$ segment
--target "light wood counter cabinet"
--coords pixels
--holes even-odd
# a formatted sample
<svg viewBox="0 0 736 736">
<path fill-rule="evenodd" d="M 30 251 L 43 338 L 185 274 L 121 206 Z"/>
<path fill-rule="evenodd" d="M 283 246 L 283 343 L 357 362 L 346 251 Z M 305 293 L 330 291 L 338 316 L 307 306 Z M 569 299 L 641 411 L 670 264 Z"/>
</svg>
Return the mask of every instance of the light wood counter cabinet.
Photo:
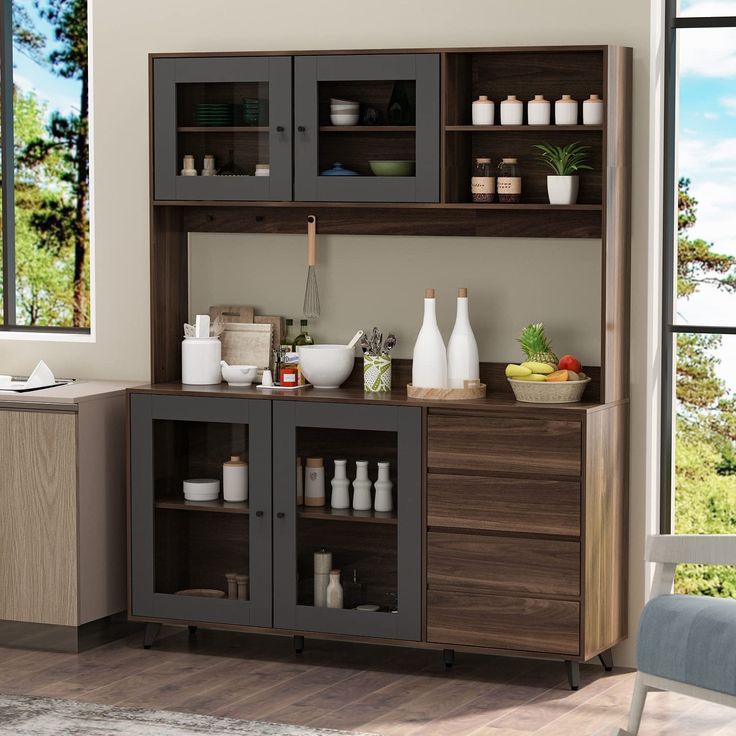
<svg viewBox="0 0 736 736">
<path fill-rule="evenodd" d="M 110 382 L 81 382 L 65 387 L 24 394 L 0 394 L 0 590 L 0 643 L 75 649 L 83 626 L 126 609 L 125 539 L 125 417 L 124 388 L 130 385 Z"/>
</svg>

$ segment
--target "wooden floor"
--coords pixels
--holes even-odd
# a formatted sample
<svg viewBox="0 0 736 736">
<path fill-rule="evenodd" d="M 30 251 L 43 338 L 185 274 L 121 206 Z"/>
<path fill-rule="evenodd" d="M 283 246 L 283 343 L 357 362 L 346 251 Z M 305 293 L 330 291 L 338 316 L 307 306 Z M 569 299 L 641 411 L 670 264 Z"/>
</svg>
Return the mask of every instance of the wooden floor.
<svg viewBox="0 0 736 736">
<path fill-rule="evenodd" d="M 624 725 L 634 674 L 621 670 L 606 674 L 600 666 L 586 665 L 582 670 L 583 687 L 577 693 L 568 690 L 563 664 L 458 654 L 455 668 L 446 673 L 439 652 L 307 640 L 305 654 L 295 657 L 290 639 L 199 630 L 191 639 L 186 631 L 166 628 L 153 650 L 142 650 L 140 634 L 76 655 L 43 653 L 0 648 L 0 693 L 59 697 L 98 703 L 153 708 L 375 733 L 387 736 L 579 736 L 609 734 L 613 725 Z M 736 734 L 736 710 L 665 693 L 650 695 L 641 732 L 642 736 L 724 736 Z"/>
</svg>

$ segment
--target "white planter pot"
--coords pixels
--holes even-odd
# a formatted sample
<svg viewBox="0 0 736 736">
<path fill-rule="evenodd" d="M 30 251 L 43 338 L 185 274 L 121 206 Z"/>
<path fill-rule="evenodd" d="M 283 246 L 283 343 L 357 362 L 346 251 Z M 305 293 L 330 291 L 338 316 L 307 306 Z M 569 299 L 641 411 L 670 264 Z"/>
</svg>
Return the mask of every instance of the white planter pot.
<svg viewBox="0 0 736 736">
<path fill-rule="evenodd" d="M 579 176 L 547 176 L 547 183 L 548 195 L 550 204 L 557 205 L 570 205 L 576 203 L 579 189 Z"/>
</svg>

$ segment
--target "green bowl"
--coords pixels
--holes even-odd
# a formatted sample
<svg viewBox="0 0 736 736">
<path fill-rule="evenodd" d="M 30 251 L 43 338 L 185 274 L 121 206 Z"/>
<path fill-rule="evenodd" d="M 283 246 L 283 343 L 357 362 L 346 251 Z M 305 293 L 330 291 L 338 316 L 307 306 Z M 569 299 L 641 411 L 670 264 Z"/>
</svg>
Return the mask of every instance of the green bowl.
<svg viewBox="0 0 736 736">
<path fill-rule="evenodd" d="M 375 176 L 413 176 L 415 169 L 415 160 L 373 160 L 369 162 L 371 170 Z"/>
</svg>

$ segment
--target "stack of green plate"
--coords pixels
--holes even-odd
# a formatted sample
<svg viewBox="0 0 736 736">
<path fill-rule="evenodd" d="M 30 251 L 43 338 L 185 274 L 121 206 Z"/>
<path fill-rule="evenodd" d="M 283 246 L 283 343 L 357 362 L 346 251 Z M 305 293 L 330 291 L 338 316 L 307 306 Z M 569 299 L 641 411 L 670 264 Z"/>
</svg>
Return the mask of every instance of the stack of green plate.
<svg viewBox="0 0 736 736">
<path fill-rule="evenodd" d="M 229 126 L 233 125 L 234 115 L 234 106 L 229 103 L 198 103 L 195 108 L 195 121 L 198 126 L 206 127 Z"/>
<path fill-rule="evenodd" d="M 243 98 L 241 107 L 242 121 L 243 125 L 248 126 L 258 126 L 260 119 L 260 100 L 253 98 Z"/>
</svg>

